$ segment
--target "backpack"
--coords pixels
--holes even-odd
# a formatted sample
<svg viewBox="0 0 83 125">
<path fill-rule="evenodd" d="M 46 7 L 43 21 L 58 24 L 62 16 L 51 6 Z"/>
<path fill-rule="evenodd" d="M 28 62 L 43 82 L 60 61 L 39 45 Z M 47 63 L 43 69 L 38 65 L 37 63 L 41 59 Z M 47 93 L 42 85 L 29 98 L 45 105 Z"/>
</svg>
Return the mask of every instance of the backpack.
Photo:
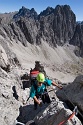
<svg viewBox="0 0 83 125">
<path fill-rule="evenodd" d="M 44 67 L 41 63 L 40 65 L 40 61 L 35 61 L 35 68 L 33 70 L 31 67 L 30 72 L 30 77 L 29 81 L 31 85 L 32 85 L 34 81 L 35 81 L 37 76 L 39 73 L 40 72 L 42 72 L 46 78 L 46 73 L 44 69 Z"/>
<path fill-rule="evenodd" d="M 33 84 L 35 91 L 36 89 L 36 96 L 42 98 L 43 98 L 44 102 L 45 100 L 45 92 L 47 92 L 47 90 L 46 85 L 47 87 L 46 80 L 43 84 L 45 85 L 45 89 L 43 94 L 39 94 L 37 91 L 38 85 L 37 87 L 36 81 L 37 83 L 37 78 L 36 80 L 38 73 L 39 75 L 39 71 L 37 70 L 32 70 L 31 68 L 30 73 L 30 81 L 31 87 Z M 50 100 L 49 98 L 48 101 Z M 47 93 L 46 95 L 48 95 Z"/>
<path fill-rule="evenodd" d="M 39 73 L 39 71 L 36 71 L 31 69 L 30 74 L 30 84 L 32 85 L 36 80 L 37 76 Z"/>
</svg>

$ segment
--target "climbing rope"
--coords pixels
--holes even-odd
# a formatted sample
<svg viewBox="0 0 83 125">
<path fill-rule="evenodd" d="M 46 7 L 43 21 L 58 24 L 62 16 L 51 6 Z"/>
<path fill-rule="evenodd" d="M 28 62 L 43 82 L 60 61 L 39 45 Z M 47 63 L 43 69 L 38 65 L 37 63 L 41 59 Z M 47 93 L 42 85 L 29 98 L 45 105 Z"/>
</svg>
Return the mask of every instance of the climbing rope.
<svg viewBox="0 0 83 125">
<path fill-rule="evenodd" d="M 75 106 L 73 102 L 72 102 L 64 91 L 63 89 L 64 96 L 65 95 L 67 97 L 68 101 L 72 104 L 74 108 L 73 113 L 66 118 L 66 120 L 64 120 L 57 125 L 62 125 L 67 122 L 67 121 L 72 119 L 74 115 L 75 115 L 79 114 L 83 119 L 83 116 L 79 110 L 78 109 L 76 105 Z"/>
<path fill-rule="evenodd" d="M 77 115 L 78 114 L 78 110 L 76 105 L 75 107 L 72 114 L 70 115 L 64 120 L 57 125 L 62 125 L 66 123 L 67 121 L 72 119 L 74 115 Z"/>
<path fill-rule="evenodd" d="M 46 92 L 45 92 L 42 94 L 40 95 L 43 95 L 52 91 L 55 91 L 57 89 L 54 89 L 50 90 Z M 57 83 L 56 86 L 57 87 L 60 89 L 62 89 L 62 86 L 59 86 Z M 28 101 L 30 97 L 30 95 L 27 100 Z"/>
<path fill-rule="evenodd" d="M 75 104 L 72 102 L 64 91 L 63 89 L 64 96 L 65 95 L 66 96 L 68 100 L 73 106 L 75 109 Z M 78 109 L 78 113 L 83 119 L 83 116 L 79 110 Z"/>
<path fill-rule="evenodd" d="M 52 91 L 55 91 L 55 89 L 51 89 L 53 90 L 50 90 L 41 94 L 41 96 L 48 93 Z M 29 96 L 26 103 L 27 103 L 30 97 L 31 96 Z"/>
</svg>

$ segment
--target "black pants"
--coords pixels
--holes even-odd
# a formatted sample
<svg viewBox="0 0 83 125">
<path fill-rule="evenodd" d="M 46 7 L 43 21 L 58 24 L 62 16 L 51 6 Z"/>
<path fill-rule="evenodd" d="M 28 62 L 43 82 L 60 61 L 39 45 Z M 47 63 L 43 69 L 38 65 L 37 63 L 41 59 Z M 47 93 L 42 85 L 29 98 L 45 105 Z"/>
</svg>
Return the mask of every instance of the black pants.
<svg viewBox="0 0 83 125">
<path fill-rule="evenodd" d="M 50 98 L 47 92 L 46 94 L 44 94 L 40 96 L 41 95 L 36 95 L 37 99 L 40 97 L 41 97 L 43 103 L 46 103 L 44 102 L 48 103 L 52 102 L 50 100 Z M 34 99 L 34 107 L 37 108 L 37 104 Z"/>
</svg>

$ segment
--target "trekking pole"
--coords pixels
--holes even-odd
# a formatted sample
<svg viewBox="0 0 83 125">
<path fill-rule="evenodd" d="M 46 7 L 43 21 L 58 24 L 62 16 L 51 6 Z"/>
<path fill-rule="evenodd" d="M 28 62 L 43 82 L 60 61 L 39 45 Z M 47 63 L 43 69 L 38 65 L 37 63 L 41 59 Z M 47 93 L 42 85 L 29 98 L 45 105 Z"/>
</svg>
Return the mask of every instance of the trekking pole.
<svg viewBox="0 0 83 125">
<path fill-rule="evenodd" d="M 66 120 L 64 120 L 57 125 L 62 125 L 66 123 L 67 121 L 72 119 L 74 115 L 77 115 L 78 114 L 78 110 L 76 105 L 72 113 L 72 114 L 67 117 Z"/>
<path fill-rule="evenodd" d="M 28 101 L 30 97 L 30 95 L 27 100 Z"/>
<path fill-rule="evenodd" d="M 51 89 L 53 90 L 50 90 L 47 92 L 42 93 L 41 95 L 43 95 L 55 90 L 56 89 Z M 30 98 L 30 96 L 29 96 L 26 102 L 28 102 L 28 101 Z"/>
<path fill-rule="evenodd" d="M 56 90 L 57 89 L 53 89 L 51 90 L 47 91 L 49 92 L 45 92 L 42 94 L 40 95 L 43 95 L 52 91 Z M 62 87 L 57 84 L 56 86 L 60 89 L 62 89 Z M 27 100 L 28 101 L 30 97 L 30 95 Z"/>
<path fill-rule="evenodd" d="M 57 89 L 52 89 L 48 91 L 41 94 L 42 95 L 43 95 L 52 91 L 56 90 Z M 59 86 L 56 86 L 61 89 L 63 89 Z M 28 101 L 30 97 L 30 95 L 27 100 Z"/>
<path fill-rule="evenodd" d="M 56 90 L 57 89 L 54 89 L 50 90 L 41 94 L 42 95 L 46 94 L 52 91 Z"/>
<path fill-rule="evenodd" d="M 50 92 L 55 90 L 56 89 L 51 89 L 53 90 L 50 90 L 47 92 L 42 93 L 41 95 L 43 95 Z M 28 101 L 30 97 L 30 95 L 27 100 Z"/>
</svg>

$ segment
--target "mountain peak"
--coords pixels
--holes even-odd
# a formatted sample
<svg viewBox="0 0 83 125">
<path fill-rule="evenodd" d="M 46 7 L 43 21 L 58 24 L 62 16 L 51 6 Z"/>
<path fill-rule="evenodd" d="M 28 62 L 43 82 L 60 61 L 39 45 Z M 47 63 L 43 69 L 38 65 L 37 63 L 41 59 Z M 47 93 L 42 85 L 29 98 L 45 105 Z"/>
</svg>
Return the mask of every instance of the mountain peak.
<svg viewBox="0 0 83 125">
<path fill-rule="evenodd" d="M 26 18 L 24 17 L 29 18 L 37 19 L 37 15 L 38 15 L 34 8 L 31 9 L 31 10 L 27 8 L 26 9 L 23 5 L 21 9 L 19 9 L 18 13 L 14 15 L 13 19 L 17 20 L 21 17 L 22 17 Z"/>
</svg>

